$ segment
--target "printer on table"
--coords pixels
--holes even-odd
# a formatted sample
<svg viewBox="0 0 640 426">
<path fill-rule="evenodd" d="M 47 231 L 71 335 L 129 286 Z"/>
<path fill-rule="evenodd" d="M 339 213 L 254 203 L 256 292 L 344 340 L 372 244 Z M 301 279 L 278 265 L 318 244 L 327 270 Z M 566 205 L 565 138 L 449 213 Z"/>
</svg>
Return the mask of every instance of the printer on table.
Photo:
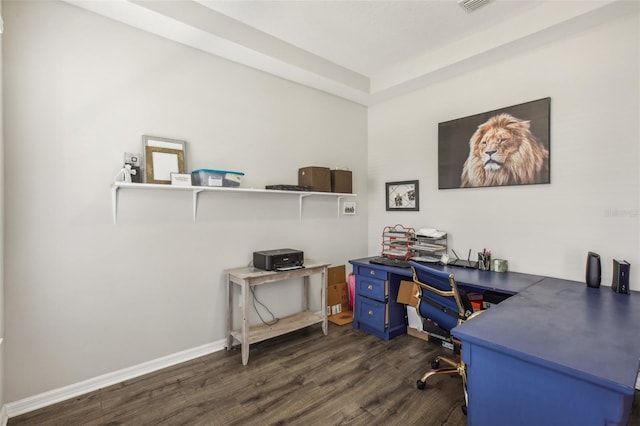
<svg viewBox="0 0 640 426">
<path fill-rule="evenodd" d="M 304 256 L 303 251 L 294 249 L 284 248 L 286 249 L 278 249 L 262 251 L 257 251 L 253 253 L 253 265 L 257 268 L 267 270 L 275 270 L 280 271 L 304 268 Z"/>
</svg>

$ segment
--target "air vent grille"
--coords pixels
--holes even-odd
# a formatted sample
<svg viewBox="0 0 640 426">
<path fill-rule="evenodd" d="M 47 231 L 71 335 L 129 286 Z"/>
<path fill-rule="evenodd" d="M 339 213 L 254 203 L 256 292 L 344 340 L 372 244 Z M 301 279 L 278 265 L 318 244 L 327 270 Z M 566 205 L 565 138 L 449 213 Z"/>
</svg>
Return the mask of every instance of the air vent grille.
<svg viewBox="0 0 640 426">
<path fill-rule="evenodd" d="M 487 4 L 491 0 L 459 0 L 457 5 L 459 5 L 468 12 L 471 12 Z"/>
</svg>

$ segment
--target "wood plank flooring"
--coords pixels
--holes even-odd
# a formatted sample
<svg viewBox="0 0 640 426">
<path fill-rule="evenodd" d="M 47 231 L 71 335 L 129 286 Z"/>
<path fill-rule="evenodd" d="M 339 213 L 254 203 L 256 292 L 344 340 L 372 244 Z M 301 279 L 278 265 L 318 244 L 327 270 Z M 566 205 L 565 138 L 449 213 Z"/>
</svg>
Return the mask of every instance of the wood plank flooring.
<svg viewBox="0 0 640 426">
<path fill-rule="evenodd" d="M 317 425 L 466 425 L 466 418 L 460 408 L 463 402 L 461 378 L 454 376 L 438 376 L 432 379 L 425 391 L 416 390 L 415 382 L 429 366 L 429 361 L 438 354 L 450 354 L 436 345 L 410 336 L 401 336 L 387 342 L 352 328 L 350 324 L 343 326 L 329 325 L 329 336 L 323 336 L 319 325 L 252 345 L 248 366 L 242 366 L 240 350 L 222 351 L 112 386 L 39 410 L 9 419 L 8 426 L 27 425 Z M 636 400 L 630 426 L 639 426 L 638 391 Z"/>
</svg>

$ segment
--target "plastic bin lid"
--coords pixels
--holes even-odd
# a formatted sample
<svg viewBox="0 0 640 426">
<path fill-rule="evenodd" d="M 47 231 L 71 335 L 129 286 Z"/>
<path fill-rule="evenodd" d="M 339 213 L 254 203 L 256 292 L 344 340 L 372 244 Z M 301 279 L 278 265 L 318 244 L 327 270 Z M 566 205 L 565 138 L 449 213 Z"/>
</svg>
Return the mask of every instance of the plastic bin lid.
<svg viewBox="0 0 640 426">
<path fill-rule="evenodd" d="M 224 170 L 206 169 L 196 169 L 198 170 L 193 170 L 192 173 L 204 172 L 211 173 L 224 174 L 229 173 L 244 176 L 244 172 L 228 171 Z"/>
</svg>

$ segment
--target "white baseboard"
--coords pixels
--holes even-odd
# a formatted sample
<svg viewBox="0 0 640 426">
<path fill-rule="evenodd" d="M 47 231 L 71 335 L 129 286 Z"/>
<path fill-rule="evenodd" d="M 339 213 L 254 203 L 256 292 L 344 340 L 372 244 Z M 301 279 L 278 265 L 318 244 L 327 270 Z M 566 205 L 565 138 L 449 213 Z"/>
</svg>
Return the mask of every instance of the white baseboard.
<svg viewBox="0 0 640 426">
<path fill-rule="evenodd" d="M 146 374 L 209 354 L 226 348 L 226 338 L 222 340 L 183 351 L 120 370 L 109 373 L 71 385 L 49 391 L 6 404 L 3 408 L 2 414 L 5 419 L 1 426 L 6 426 L 6 419 L 13 417 L 81 395 Z"/>
<path fill-rule="evenodd" d="M 6 426 L 8 421 L 8 417 L 7 412 L 6 405 L 3 405 L 0 409 L 0 425 L 2 426 Z"/>
</svg>

